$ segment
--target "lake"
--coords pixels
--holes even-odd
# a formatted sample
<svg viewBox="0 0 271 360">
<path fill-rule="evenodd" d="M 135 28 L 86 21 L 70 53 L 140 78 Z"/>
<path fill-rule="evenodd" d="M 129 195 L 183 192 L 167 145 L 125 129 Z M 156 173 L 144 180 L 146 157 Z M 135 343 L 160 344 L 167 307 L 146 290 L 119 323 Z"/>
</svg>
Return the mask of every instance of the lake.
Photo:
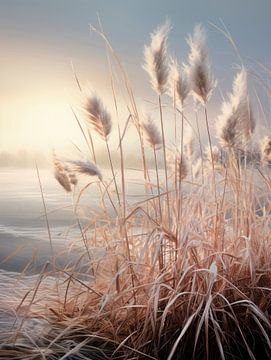
<svg viewBox="0 0 271 360">
<path fill-rule="evenodd" d="M 10 271 L 36 273 L 40 271 L 46 261 L 50 261 L 51 255 L 50 244 L 40 189 L 36 169 L 18 169 L 0 168 L 0 269 Z M 60 266 L 76 260 L 79 255 L 77 248 L 82 246 L 82 239 L 73 209 L 73 194 L 65 192 L 54 178 L 52 171 L 48 170 L 40 170 L 40 175 L 47 211 L 54 253 Z M 126 174 L 126 183 L 129 204 L 143 199 L 144 186 L 142 180 L 142 172 L 129 170 Z M 80 201 L 84 212 L 85 222 L 94 213 L 98 211 L 100 206 L 100 193 L 97 185 L 93 183 L 84 193 Z M 94 182 L 97 179 L 84 176 L 79 179 L 79 189 L 89 182 Z M 106 170 L 103 173 L 106 181 L 110 181 L 110 172 Z M 109 200 L 105 198 L 106 202 L 110 209 Z"/>
</svg>

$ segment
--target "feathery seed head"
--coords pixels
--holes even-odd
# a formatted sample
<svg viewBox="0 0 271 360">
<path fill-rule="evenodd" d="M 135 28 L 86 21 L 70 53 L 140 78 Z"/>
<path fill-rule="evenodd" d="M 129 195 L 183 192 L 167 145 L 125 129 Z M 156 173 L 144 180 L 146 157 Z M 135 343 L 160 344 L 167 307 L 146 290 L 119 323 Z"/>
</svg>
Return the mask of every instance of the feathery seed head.
<svg viewBox="0 0 271 360">
<path fill-rule="evenodd" d="M 185 70 L 181 68 L 176 59 L 171 59 L 170 70 L 170 78 L 169 76 L 170 84 L 169 95 L 173 97 L 175 96 L 175 97 L 181 108 L 182 109 L 183 109 L 185 100 L 190 91 Z"/>
<path fill-rule="evenodd" d="M 97 95 L 93 94 L 88 96 L 87 96 L 83 105 L 83 109 L 85 114 L 86 121 L 105 141 L 111 133 L 112 127 L 112 123 L 111 116 L 103 104 L 100 98 Z"/>
<path fill-rule="evenodd" d="M 97 166 L 93 163 L 87 160 L 86 161 L 78 160 L 73 160 L 75 161 L 69 160 L 71 161 L 68 161 L 71 165 L 72 170 L 76 173 L 84 174 L 87 175 L 92 176 L 96 176 L 98 177 L 101 182 L 102 180 L 102 176 L 101 172 Z"/>
<path fill-rule="evenodd" d="M 155 31 L 151 34 L 151 42 L 149 46 L 145 46 L 144 51 L 144 56 L 145 62 L 143 67 L 150 77 L 150 81 L 153 89 L 156 92 L 160 95 L 166 92 L 169 73 L 169 67 L 167 53 L 167 42 L 168 34 L 171 28 L 169 21 L 166 21 L 163 26 L 160 27 Z"/>
<path fill-rule="evenodd" d="M 233 82 L 233 87 L 232 92 L 229 96 L 228 101 L 224 101 L 222 105 L 221 114 L 218 118 L 216 125 L 217 136 L 221 145 L 227 147 L 234 147 L 237 149 L 244 150 L 250 140 L 255 128 L 255 121 L 249 99 L 247 84 L 247 71 L 243 68 L 236 76 Z"/>
<path fill-rule="evenodd" d="M 146 140 L 150 146 L 157 150 L 161 148 L 162 146 L 162 140 L 161 135 L 156 125 L 152 119 L 148 116 L 147 121 L 146 121 L 143 123 L 142 124 L 143 134 Z"/>
<path fill-rule="evenodd" d="M 53 161 L 54 171 L 54 176 L 55 178 L 59 183 L 67 192 L 71 192 L 71 183 L 68 174 L 63 165 L 62 162 L 54 157 Z"/>
<path fill-rule="evenodd" d="M 206 34 L 204 28 L 199 23 L 194 29 L 193 35 L 188 35 L 187 42 L 190 48 L 189 59 L 189 64 L 184 67 L 190 82 L 193 97 L 204 105 L 208 101 L 215 86 L 216 86 L 216 82 L 213 78 L 210 68 L 210 64 L 208 58 L 208 53 L 206 43 Z"/>
</svg>

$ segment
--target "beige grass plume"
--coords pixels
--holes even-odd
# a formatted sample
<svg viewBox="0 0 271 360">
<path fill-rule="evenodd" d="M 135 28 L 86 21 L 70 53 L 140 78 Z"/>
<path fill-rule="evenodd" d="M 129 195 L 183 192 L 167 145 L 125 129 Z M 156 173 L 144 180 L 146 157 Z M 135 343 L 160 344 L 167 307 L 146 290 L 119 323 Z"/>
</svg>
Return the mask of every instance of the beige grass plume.
<svg viewBox="0 0 271 360">
<path fill-rule="evenodd" d="M 252 111 L 248 94 L 247 79 L 247 72 L 243 67 L 240 72 L 236 76 L 233 82 L 233 87 L 232 92 L 229 96 L 228 101 L 224 101 L 222 105 L 221 114 L 218 118 L 216 125 L 217 136 L 221 145 L 224 147 L 234 147 L 243 150 L 247 145 L 250 140 L 255 128 L 255 120 Z"/>
<path fill-rule="evenodd" d="M 143 122 L 141 125 L 143 130 L 143 134 L 145 138 L 149 145 L 157 150 L 161 148 L 162 146 L 162 140 L 161 135 L 156 125 L 152 119 L 148 116 L 147 121 Z"/>
<path fill-rule="evenodd" d="M 190 90 L 186 72 L 184 68 L 183 68 L 178 64 L 177 60 L 172 58 L 171 60 L 170 69 L 169 81 L 170 85 L 169 90 L 169 95 L 173 97 L 175 96 L 177 104 L 179 105 L 181 110 L 182 110 L 184 106 L 184 102 Z"/>
<path fill-rule="evenodd" d="M 107 139 L 111 132 L 112 128 L 112 123 L 111 116 L 104 105 L 99 97 L 95 94 L 87 95 L 83 104 L 83 108 L 87 124 L 90 124 L 95 131 L 105 140 Z"/>
<path fill-rule="evenodd" d="M 55 178 L 59 183 L 67 192 L 71 192 L 72 191 L 70 179 L 68 173 L 65 168 L 61 161 L 57 159 L 54 157 L 53 161 L 54 171 L 54 176 Z"/>
<path fill-rule="evenodd" d="M 261 161 L 263 165 L 270 165 L 271 163 L 271 137 L 269 136 L 264 136 L 259 142 L 260 151 Z"/>
<path fill-rule="evenodd" d="M 154 91 L 160 95 L 166 92 L 167 88 L 168 79 L 169 73 L 169 66 L 167 52 L 167 42 L 168 34 L 171 28 L 170 22 L 166 21 L 165 23 L 151 34 L 151 42 L 149 46 L 145 46 L 144 51 L 144 56 L 145 62 L 143 67 L 149 75 L 151 84 Z"/>
<path fill-rule="evenodd" d="M 86 175 L 93 176 L 97 176 L 102 182 L 102 174 L 98 167 L 93 163 L 88 160 L 82 161 L 84 160 L 73 160 L 75 161 L 69 160 L 71 161 L 68 161 L 71 165 L 72 170 L 76 173 L 84 174 Z"/>
<path fill-rule="evenodd" d="M 188 77 L 190 81 L 190 85 L 194 98 L 204 104 L 208 101 L 214 88 L 216 85 L 216 81 L 215 81 L 211 72 L 210 65 L 208 58 L 208 53 L 206 43 L 206 34 L 204 28 L 199 23 L 194 29 L 193 35 L 188 35 L 187 42 L 190 48 L 189 59 L 188 58 L 189 64 L 184 66 Z"/>
</svg>

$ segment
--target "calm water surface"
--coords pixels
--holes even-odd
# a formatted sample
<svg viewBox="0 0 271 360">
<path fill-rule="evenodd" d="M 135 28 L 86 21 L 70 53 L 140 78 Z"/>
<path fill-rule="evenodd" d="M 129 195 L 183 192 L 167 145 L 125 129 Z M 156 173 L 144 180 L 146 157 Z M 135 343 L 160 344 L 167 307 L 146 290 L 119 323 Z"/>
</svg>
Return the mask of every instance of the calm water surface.
<svg viewBox="0 0 271 360">
<path fill-rule="evenodd" d="M 46 260 L 50 259 L 51 253 L 40 188 L 36 171 L 32 169 L 14 169 L 0 168 L 0 269 L 15 271 L 22 271 L 29 262 L 32 262 L 29 268 L 33 272 L 40 270 Z M 78 257 L 76 250 L 66 251 L 72 243 L 82 244 L 82 240 L 76 219 L 75 219 L 72 205 L 73 195 L 64 191 L 56 181 L 50 170 L 40 170 L 40 174 L 54 249 L 59 259 L 60 265 Z M 94 214 L 98 214 L 100 201 L 99 190 L 95 183 L 93 183 L 84 193 L 81 200 L 85 221 Z M 142 199 L 143 190 L 142 173 L 137 171 L 126 171 L 126 184 L 129 202 L 133 203 Z M 88 181 L 95 182 L 95 178 L 81 177 L 79 183 L 80 187 L 84 186 Z M 105 180 L 109 180 L 111 175 L 108 171 L 104 171 Z"/>
</svg>

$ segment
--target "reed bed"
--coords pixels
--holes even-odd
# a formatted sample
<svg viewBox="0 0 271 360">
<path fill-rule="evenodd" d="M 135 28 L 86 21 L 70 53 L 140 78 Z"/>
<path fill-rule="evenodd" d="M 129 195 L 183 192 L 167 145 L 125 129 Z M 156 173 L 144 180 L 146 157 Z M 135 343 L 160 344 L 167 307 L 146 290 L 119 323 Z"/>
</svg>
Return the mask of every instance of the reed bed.
<svg viewBox="0 0 271 360">
<path fill-rule="evenodd" d="M 249 95 L 247 70 L 242 66 L 235 76 L 232 92 L 222 105 L 221 114 L 215 119 L 209 119 L 207 107 L 216 85 L 209 62 L 204 29 L 199 25 L 188 39 L 190 50 L 187 64 L 181 67 L 168 53 L 167 40 L 171 26 L 168 22 L 151 34 L 151 43 L 145 47 L 145 67 L 153 89 L 157 95 L 157 112 L 151 116 L 142 116 L 125 69 L 105 34 L 101 31 L 94 29 L 106 42 L 109 62 L 115 70 L 111 77 L 114 101 L 118 102 L 114 82 L 122 83 L 127 99 L 128 119 L 134 126 L 134 133 L 138 138 L 145 198 L 132 204 L 127 199 L 124 141 L 127 127 L 121 128 L 97 95 L 86 96 L 80 119 L 85 141 L 90 145 L 96 132 L 105 143 L 111 170 L 111 179 L 104 178 L 95 157 L 84 160 L 66 160 L 54 158 L 55 177 L 67 192 L 75 188 L 75 212 L 80 208 L 80 197 L 84 195 L 85 188 L 80 189 L 80 176 L 91 176 L 89 186 L 99 186 L 101 194 L 101 217 L 88 220 L 88 238 L 83 241 L 90 251 L 94 245 L 106 249 L 104 257 L 96 258 L 90 255 L 88 265 L 90 279 L 83 278 L 72 268 L 55 270 L 58 278 L 51 287 L 45 272 L 32 289 L 32 295 L 27 309 L 38 317 L 46 318 L 52 328 L 41 339 L 29 341 L 26 347 L 11 338 L 0 350 L 0 358 L 17 359 L 259 359 L 269 359 L 271 355 L 271 263 L 270 212 L 271 208 L 270 141 L 268 135 L 257 143 L 254 136 L 256 121 Z M 118 148 L 119 164 L 113 164 L 108 138 L 113 127 L 118 128 L 119 144 Z M 206 134 L 199 134 L 187 120 L 187 113 L 195 111 L 206 128 Z M 166 120 L 171 122 L 170 128 L 175 129 L 174 144 L 167 137 L 164 128 Z M 17 298 L 17 313 L 29 295 L 22 299 Z M 174 116 L 165 118 L 165 103 Z M 191 93 L 194 99 L 194 104 L 186 103 Z M 85 228 L 81 226 L 82 237 L 86 235 Z M 207 139 L 206 152 L 202 140 Z M 211 134 L 212 127 L 216 128 L 215 136 Z M 43 296 L 47 292 L 46 302 Z"/>
</svg>

